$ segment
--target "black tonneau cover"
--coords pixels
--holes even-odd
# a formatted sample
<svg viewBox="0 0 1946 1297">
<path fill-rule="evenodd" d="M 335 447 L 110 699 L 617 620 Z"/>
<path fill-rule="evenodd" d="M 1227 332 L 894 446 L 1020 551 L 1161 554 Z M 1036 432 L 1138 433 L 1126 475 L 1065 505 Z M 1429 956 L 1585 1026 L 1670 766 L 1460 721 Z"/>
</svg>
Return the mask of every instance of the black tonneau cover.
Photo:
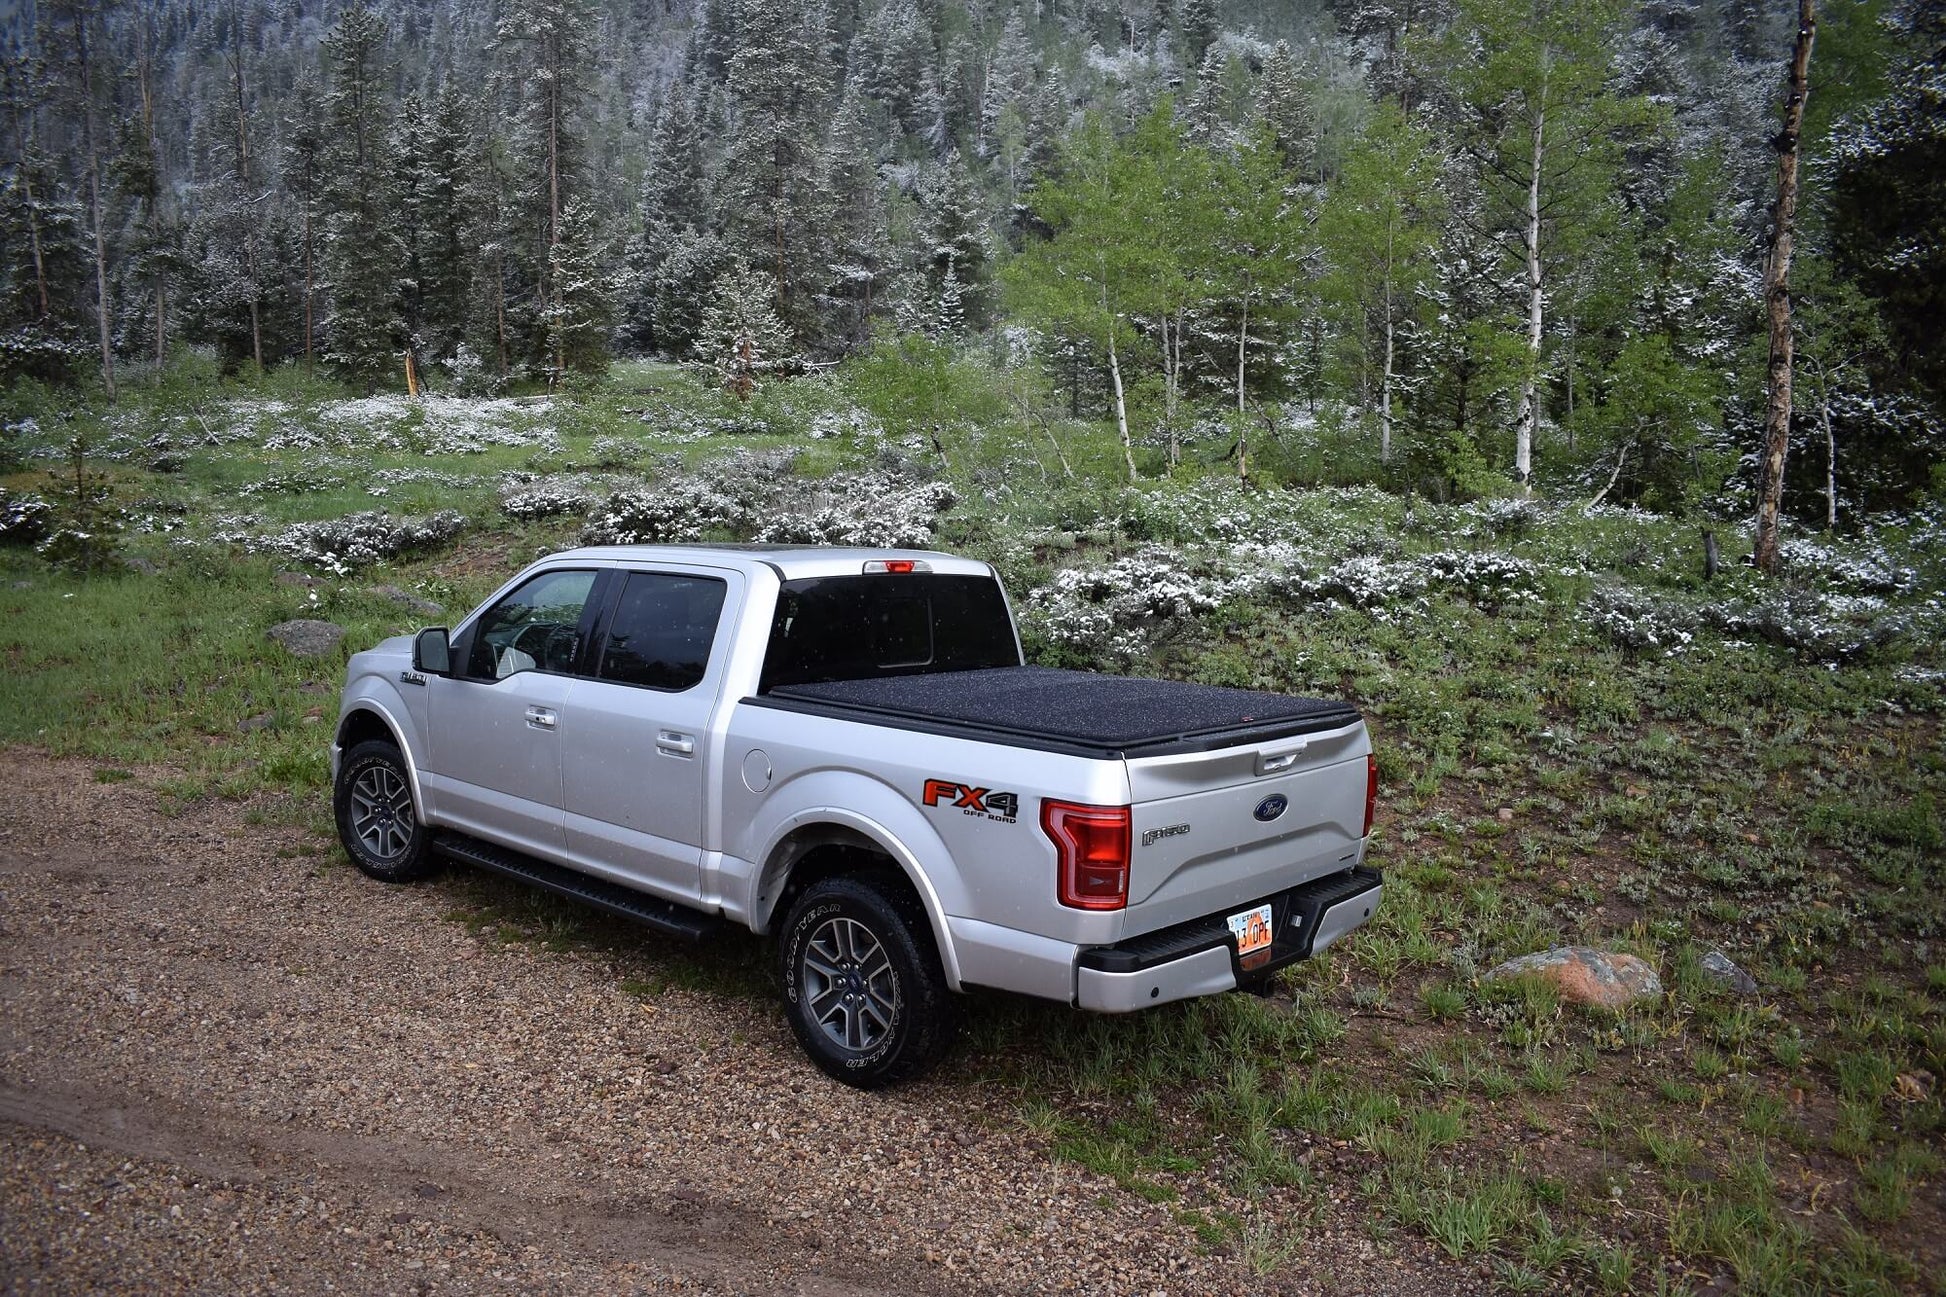
<svg viewBox="0 0 1946 1297">
<path fill-rule="evenodd" d="M 997 741 L 1032 747 L 1112 757 L 1198 751 L 1339 728 L 1361 719 L 1356 709 L 1344 703 L 1199 684 L 1124 677 L 1032 666 L 1021 666 L 779 686 L 749 703 Z"/>
</svg>

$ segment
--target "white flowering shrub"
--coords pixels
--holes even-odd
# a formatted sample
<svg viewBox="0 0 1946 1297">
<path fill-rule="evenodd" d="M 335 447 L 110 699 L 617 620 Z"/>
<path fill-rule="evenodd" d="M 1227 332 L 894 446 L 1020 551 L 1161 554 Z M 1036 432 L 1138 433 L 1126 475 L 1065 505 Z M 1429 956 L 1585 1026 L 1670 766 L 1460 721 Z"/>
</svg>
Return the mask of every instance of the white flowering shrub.
<svg viewBox="0 0 1946 1297">
<path fill-rule="evenodd" d="M 255 547 L 341 576 L 356 568 L 403 553 L 430 548 L 460 533 L 468 520 L 455 510 L 442 510 L 422 518 L 399 518 L 381 511 L 365 511 L 330 520 L 294 524 L 256 542 Z"/>
<path fill-rule="evenodd" d="M 1681 652 L 1692 644 L 1698 620 L 1694 610 L 1626 586 L 1610 585 L 1599 587 L 1580 603 L 1578 613 L 1584 625 L 1632 655 L 1668 655 Z"/>
<path fill-rule="evenodd" d="M 41 540 L 46 536 L 53 520 L 54 508 L 46 499 L 32 492 L 12 492 L 0 487 L 0 544 L 31 544 Z"/>
</svg>

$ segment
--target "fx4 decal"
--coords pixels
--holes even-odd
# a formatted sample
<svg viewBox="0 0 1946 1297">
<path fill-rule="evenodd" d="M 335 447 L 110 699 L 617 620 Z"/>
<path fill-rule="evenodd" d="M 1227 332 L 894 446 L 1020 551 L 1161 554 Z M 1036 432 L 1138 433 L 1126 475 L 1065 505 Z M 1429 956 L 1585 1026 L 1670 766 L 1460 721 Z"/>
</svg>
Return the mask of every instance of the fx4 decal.
<svg viewBox="0 0 1946 1297">
<path fill-rule="evenodd" d="M 1018 814 L 1019 799 L 1016 793 L 979 788 L 949 780 L 930 778 L 924 782 L 922 800 L 928 808 L 943 805 L 962 810 L 964 815 L 978 815 L 1004 823 L 1014 823 Z"/>
</svg>

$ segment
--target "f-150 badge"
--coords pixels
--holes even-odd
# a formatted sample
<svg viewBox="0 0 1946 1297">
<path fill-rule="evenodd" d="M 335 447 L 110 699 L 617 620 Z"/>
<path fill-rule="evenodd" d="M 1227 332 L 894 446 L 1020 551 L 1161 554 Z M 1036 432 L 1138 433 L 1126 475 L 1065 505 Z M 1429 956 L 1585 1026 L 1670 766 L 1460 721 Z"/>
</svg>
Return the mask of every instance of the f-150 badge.
<svg viewBox="0 0 1946 1297">
<path fill-rule="evenodd" d="M 924 804 L 929 807 L 944 805 L 962 810 L 963 814 L 980 816 L 1006 823 L 1013 823 L 1017 819 L 1019 798 L 1016 793 L 979 788 L 953 781 L 933 778 L 925 780 L 922 797 Z"/>
</svg>

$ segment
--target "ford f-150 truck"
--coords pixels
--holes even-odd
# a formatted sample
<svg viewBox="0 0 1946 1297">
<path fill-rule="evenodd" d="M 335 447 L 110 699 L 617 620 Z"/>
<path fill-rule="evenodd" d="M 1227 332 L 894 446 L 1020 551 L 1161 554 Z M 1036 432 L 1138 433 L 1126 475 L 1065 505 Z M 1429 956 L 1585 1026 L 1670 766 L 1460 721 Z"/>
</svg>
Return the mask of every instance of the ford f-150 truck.
<svg viewBox="0 0 1946 1297">
<path fill-rule="evenodd" d="M 935 552 L 750 546 L 626 546 L 574 549 L 531 564 L 456 627 L 390 639 L 351 658 L 332 755 L 335 819 L 347 853 L 371 877 L 405 883 L 451 858 L 499 871 L 675 933 L 698 938 L 725 922 L 776 935 L 778 974 L 791 1028 L 815 1064 L 845 1083 L 872 1088 L 918 1075 L 952 1038 L 955 992 L 992 987 L 1115 1013 L 1262 983 L 1277 968 L 1313 955 L 1369 919 L 1381 899 L 1381 875 L 1363 864 L 1377 781 L 1363 719 L 1342 702 L 1027 666 L 1002 584 L 988 564 Z"/>
</svg>

